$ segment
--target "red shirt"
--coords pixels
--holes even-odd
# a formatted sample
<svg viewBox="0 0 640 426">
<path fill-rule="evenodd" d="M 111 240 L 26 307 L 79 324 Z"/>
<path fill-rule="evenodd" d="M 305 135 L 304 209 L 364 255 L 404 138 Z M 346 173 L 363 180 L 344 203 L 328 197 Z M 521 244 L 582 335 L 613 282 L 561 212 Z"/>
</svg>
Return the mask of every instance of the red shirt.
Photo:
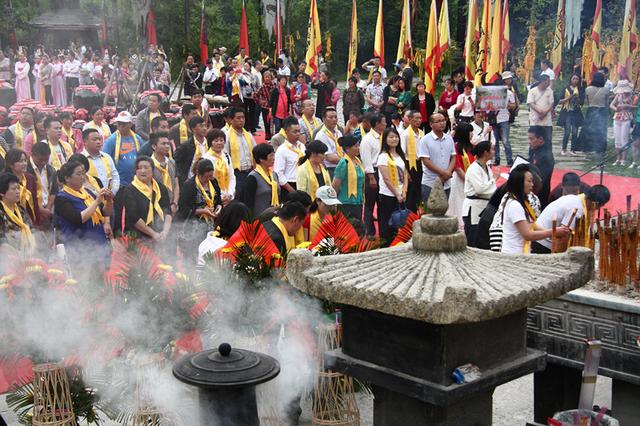
<svg viewBox="0 0 640 426">
<path fill-rule="evenodd" d="M 463 160 L 463 155 L 459 154 L 456 153 L 455 168 L 460 168 L 465 172 L 467 171 L 467 167 L 465 167 Z M 469 165 L 475 161 L 475 157 L 471 152 L 467 152 L 468 159 L 469 163 Z"/>
<path fill-rule="evenodd" d="M 419 111 L 421 115 L 421 122 L 424 123 L 428 122 L 428 117 L 426 105 L 426 96 L 425 99 L 419 100 Z"/>
<path fill-rule="evenodd" d="M 459 94 L 456 89 L 453 92 L 449 93 L 445 90 L 446 91 L 443 91 L 439 99 L 439 105 L 441 109 L 447 110 L 452 106 L 456 104 L 456 102 Z"/>
<path fill-rule="evenodd" d="M 274 116 L 280 119 L 285 119 L 289 114 L 289 107 L 287 95 L 286 91 L 279 87 L 279 97 L 278 99 L 277 110 Z"/>
</svg>

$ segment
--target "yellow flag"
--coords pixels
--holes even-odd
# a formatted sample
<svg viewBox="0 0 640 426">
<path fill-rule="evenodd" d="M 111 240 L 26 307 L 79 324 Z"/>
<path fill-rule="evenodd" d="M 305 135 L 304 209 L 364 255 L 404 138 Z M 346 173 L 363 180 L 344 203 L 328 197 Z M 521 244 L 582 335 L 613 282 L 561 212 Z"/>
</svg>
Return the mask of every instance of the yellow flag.
<svg viewBox="0 0 640 426">
<path fill-rule="evenodd" d="M 480 37 L 478 19 L 478 7 L 477 0 L 469 0 L 467 26 L 464 50 L 463 54 L 465 61 L 465 74 L 467 80 L 474 80 L 476 69 L 476 56 L 478 48 L 478 42 Z"/>
<path fill-rule="evenodd" d="M 502 68 L 504 69 L 505 64 L 507 55 L 510 49 L 510 18 L 509 11 L 508 0 L 505 0 L 503 9 L 502 22 L 502 36 L 503 34 L 502 43 Z"/>
<path fill-rule="evenodd" d="M 501 0 L 495 0 L 491 32 L 490 58 L 487 69 L 486 83 L 493 83 L 498 77 L 502 70 L 501 65 L 502 49 L 501 45 L 503 36 L 502 35 L 502 7 Z"/>
<path fill-rule="evenodd" d="M 490 0 L 485 0 L 483 6 L 482 19 L 480 27 L 480 38 L 477 56 L 476 59 L 476 64 L 475 85 L 480 87 L 482 75 L 487 69 L 489 42 L 490 24 Z"/>
<path fill-rule="evenodd" d="M 432 94 L 434 93 L 436 76 L 437 72 L 437 67 L 440 60 L 439 56 L 438 24 L 436 4 L 436 0 L 432 0 L 427 32 L 427 40 L 425 52 L 425 60 L 424 64 L 425 74 L 425 83 L 426 91 Z"/>
<path fill-rule="evenodd" d="M 439 47 L 439 58 L 438 69 L 441 67 L 444 54 L 448 50 L 450 43 L 450 28 L 449 21 L 448 4 L 448 0 L 443 0 L 440 12 L 439 19 L 438 27 Z"/>
<path fill-rule="evenodd" d="M 403 0 L 402 18 L 401 19 L 400 34 L 396 59 L 398 61 L 403 58 L 407 59 L 407 61 L 411 61 L 412 57 L 412 43 L 411 30 L 410 7 L 410 0 Z"/>
<path fill-rule="evenodd" d="M 383 68 L 384 66 L 384 33 L 383 10 L 383 4 L 382 0 L 379 0 L 379 5 L 375 31 L 374 48 L 374 56 L 380 58 L 380 63 Z"/>
<path fill-rule="evenodd" d="M 317 72 L 318 66 L 317 58 L 322 49 L 321 36 L 316 0 L 311 0 L 308 30 L 307 41 L 307 49 L 305 58 L 307 65 L 305 71 L 306 74 L 311 75 Z"/>
<path fill-rule="evenodd" d="M 550 59 L 557 79 L 559 77 L 561 68 L 563 47 L 564 47 L 564 38 L 565 16 L 565 0 L 558 0 L 558 6 L 556 18 L 556 22 L 554 36 L 552 43 L 552 49 Z"/>
<path fill-rule="evenodd" d="M 597 0 L 596 5 L 592 30 L 591 35 L 591 74 L 596 72 L 601 63 L 601 44 L 602 16 L 602 0 Z"/>
<path fill-rule="evenodd" d="M 632 60 L 633 54 L 638 48 L 638 34 L 636 24 L 636 17 L 637 9 L 636 0 L 626 0 L 625 13 L 623 22 L 621 43 L 620 48 L 618 64 L 617 68 L 618 70 L 619 79 L 625 79 L 631 81 L 633 84 L 633 77 Z"/>
<path fill-rule="evenodd" d="M 358 36 L 357 13 L 356 0 L 352 0 L 352 9 L 351 30 L 349 48 L 348 63 L 347 76 L 350 77 L 353 70 L 357 65 Z"/>
</svg>

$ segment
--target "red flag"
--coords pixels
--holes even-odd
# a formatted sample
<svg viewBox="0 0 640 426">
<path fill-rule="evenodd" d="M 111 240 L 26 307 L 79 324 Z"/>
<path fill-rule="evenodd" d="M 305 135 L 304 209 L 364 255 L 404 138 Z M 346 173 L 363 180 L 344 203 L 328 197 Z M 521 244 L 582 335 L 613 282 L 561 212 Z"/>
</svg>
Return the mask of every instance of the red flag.
<svg viewBox="0 0 640 426">
<path fill-rule="evenodd" d="M 157 41 L 156 20 L 155 14 L 152 8 L 150 6 L 147 16 L 147 46 L 153 45 L 156 46 L 158 45 Z"/>
<path fill-rule="evenodd" d="M 241 21 L 240 25 L 240 29 L 239 48 L 244 48 L 246 51 L 246 55 L 250 57 L 249 44 L 248 32 L 246 12 L 244 3 L 243 1 L 242 10 Z"/>
<path fill-rule="evenodd" d="M 206 63 L 208 56 L 208 35 L 206 22 L 205 18 L 204 7 L 204 0 L 202 2 L 201 14 L 200 27 L 200 53 L 201 63 Z"/>
<path fill-rule="evenodd" d="M 281 19 L 281 15 L 280 0 L 276 0 L 276 14 L 274 28 L 275 52 L 274 59 L 274 63 L 280 54 L 283 47 L 282 42 L 282 34 Z"/>
</svg>

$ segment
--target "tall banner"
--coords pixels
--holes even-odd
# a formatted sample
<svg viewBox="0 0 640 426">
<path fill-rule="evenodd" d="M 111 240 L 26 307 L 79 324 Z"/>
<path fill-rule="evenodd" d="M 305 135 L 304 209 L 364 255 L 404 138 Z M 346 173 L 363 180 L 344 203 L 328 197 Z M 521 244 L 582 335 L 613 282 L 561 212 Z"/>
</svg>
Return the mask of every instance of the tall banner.
<svg viewBox="0 0 640 426">
<path fill-rule="evenodd" d="M 596 5 L 592 30 L 591 35 L 592 44 L 591 47 L 591 71 L 590 75 L 595 72 L 596 72 L 601 62 L 601 44 L 602 14 L 602 0 L 597 0 Z"/>
<path fill-rule="evenodd" d="M 153 45 L 157 47 L 158 45 L 157 39 L 156 20 L 155 14 L 152 8 L 150 6 L 147 16 L 146 32 L 147 34 L 147 46 Z M 105 28 L 106 31 L 106 25 Z"/>
<path fill-rule="evenodd" d="M 636 23 L 636 19 L 637 9 L 636 0 L 626 0 L 625 12 L 622 30 L 622 34 L 617 71 L 620 79 L 625 79 L 629 80 L 633 83 L 633 71 L 632 66 L 633 58 L 633 54 L 638 48 L 638 35 Z"/>
<path fill-rule="evenodd" d="M 202 0 L 201 6 L 200 29 L 200 43 L 199 45 L 200 49 L 200 53 L 201 63 L 205 64 L 208 58 L 208 31 L 206 23 L 205 15 L 204 0 Z"/>
<path fill-rule="evenodd" d="M 491 41 L 490 48 L 490 56 L 487 68 L 486 83 L 493 83 L 499 76 L 502 70 L 502 46 L 501 46 L 503 37 L 502 30 L 502 5 L 501 0 L 495 0 L 490 41 Z"/>
<path fill-rule="evenodd" d="M 383 68 L 384 66 L 384 31 L 383 8 L 383 0 L 379 0 L 378 14 L 376 23 L 374 45 L 374 56 L 380 57 L 380 63 Z"/>
<path fill-rule="evenodd" d="M 280 0 L 276 0 L 276 13 L 274 25 L 274 32 L 275 48 L 274 61 L 276 61 L 281 52 L 283 48 L 281 11 L 281 7 Z"/>
<path fill-rule="evenodd" d="M 439 18 L 438 28 L 439 48 L 439 58 L 438 69 L 441 67 L 444 54 L 449 49 L 450 41 L 450 29 L 448 7 L 448 0 L 443 0 L 440 11 Z"/>
<path fill-rule="evenodd" d="M 481 81 L 482 75 L 487 69 L 490 29 L 490 17 L 491 13 L 490 8 L 490 0 L 484 0 L 483 7 L 482 18 L 480 28 L 480 38 L 478 50 L 476 58 L 476 64 L 475 85 L 477 86 L 481 85 Z"/>
<path fill-rule="evenodd" d="M 504 69 L 506 62 L 507 56 L 509 52 L 510 48 L 510 21 L 508 0 L 505 0 L 503 9 L 502 22 L 502 53 L 501 57 L 502 61 L 502 68 Z"/>
<path fill-rule="evenodd" d="M 565 0 L 558 0 L 558 4 L 555 29 L 550 58 L 556 78 L 559 78 L 561 68 L 563 47 L 564 43 L 565 17 Z"/>
<path fill-rule="evenodd" d="M 411 23 L 410 0 L 403 0 L 403 5 L 399 39 L 396 60 L 397 61 L 403 58 L 410 62 L 413 56 L 412 51 Z"/>
<path fill-rule="evenodd" d="M 248 31 L 246 11 L 244 1 L 243 1 L 240 27 L 239 46 L 240 49 L 243 48 L 246 50 L 246 56 L 250 56 L 249 44 Z"/>
<path fill-rule="evenodd" d="M 311 0 L 309 21 L 307 39 L 307 49 L 305 58 L 307 65 L 305 71 L 306 74 L 310 76 L 318 72 L 318 60 L 317 58 L 322 49 L 321 36 L 316 0 Z"/>
<path fill-rule="evenodd" d="M 425 60 L 424 64 L 425 74 L 425 85 L 426 91 L 432 94 L 434 93 L 436 76 L 437 72 L 437 67 L 440 60 L 439 50 L 438 29 L 438 24 L 436 4 L 436 0 L 432 0 L 431 5 L 427 33 L 427 39 L 425 53 Z"/>
<path fill-rule="evenodd" d="M 478 7 L 477 0 L 469 0 L 467 26 L 464 49 L 463 55 L 465 60 L 465 75 L 467 80 L 473 80 L 476 72 L 476 57 L 478 48 L 478 44 L 480 36 L 478 21 Z"/>
<path fill-rule="evenodd" d="M 352 0 L 352 9 L 351 28 L 349 48 L 347 76 L 350 77 L 353 71 L 357 66 L 358 35 L 357 17 L 357 13 L 356 0 Z"/>
</svg>

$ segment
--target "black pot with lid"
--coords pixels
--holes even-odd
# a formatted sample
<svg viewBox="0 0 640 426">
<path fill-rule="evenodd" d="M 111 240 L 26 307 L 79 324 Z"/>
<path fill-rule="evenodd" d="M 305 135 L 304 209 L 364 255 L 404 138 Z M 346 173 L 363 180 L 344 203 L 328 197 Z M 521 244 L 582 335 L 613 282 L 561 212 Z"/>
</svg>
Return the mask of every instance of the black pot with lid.
<svg viewBox="0 0 640 426">
<path fill-rule="evenodd" d="M 174 377 L 185 383 L 199 388 L 199 394 L 201 425 L 223 425 L 256 426 L 260 424 L 258 416 L 255 390 L 255 386 L 275 378 L 280 373 L 280 366 L 276 359 L 268 355 L 247 350 L 234 348 L 229 343 L 221 343 L 217 349 L 203 351 L 180 359 L 173 367 Z"/>
</svg>

